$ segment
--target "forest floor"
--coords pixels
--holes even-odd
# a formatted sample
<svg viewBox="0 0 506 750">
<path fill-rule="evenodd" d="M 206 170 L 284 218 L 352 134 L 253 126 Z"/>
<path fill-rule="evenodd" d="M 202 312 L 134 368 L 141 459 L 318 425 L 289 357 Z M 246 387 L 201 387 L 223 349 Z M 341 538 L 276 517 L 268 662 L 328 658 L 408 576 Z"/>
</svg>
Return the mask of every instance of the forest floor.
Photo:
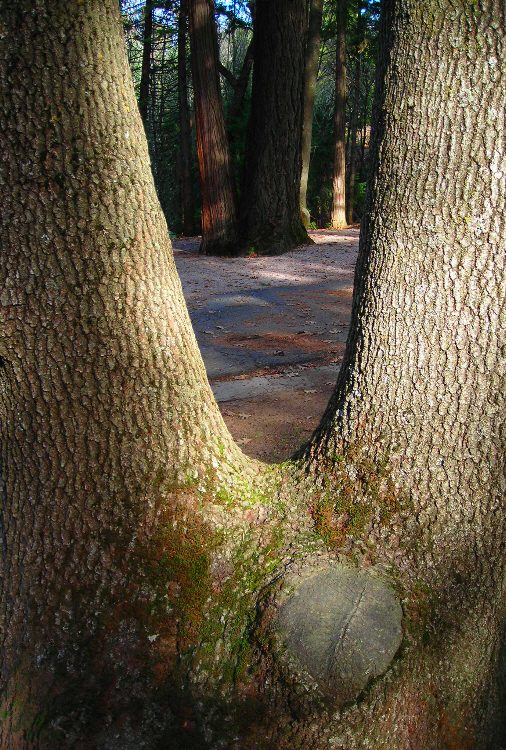
<svg viewBox="0 0 506 750">
<path fill-rule="evenodd" d="M 309 232 L 315 243 L 277 257 L 252 257 L 233 259 L 198 256 L 199 238 L 181 238 L 173 241 L 174 254 L 192 321 L 211 385 L 230 431 L 246 454 L 267 462 L 284 461 L 310 436 L 320 420 L 334 387 L 349 328 L 354 270 L 358 248 L 359 228 L 344 230 L 320 230 Z"/>
</svg>

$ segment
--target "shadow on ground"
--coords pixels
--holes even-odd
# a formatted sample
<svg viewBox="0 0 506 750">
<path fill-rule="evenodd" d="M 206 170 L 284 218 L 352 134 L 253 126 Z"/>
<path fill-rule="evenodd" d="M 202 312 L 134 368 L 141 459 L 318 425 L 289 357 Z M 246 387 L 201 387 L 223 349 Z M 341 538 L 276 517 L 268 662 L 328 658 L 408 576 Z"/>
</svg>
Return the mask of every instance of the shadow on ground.
<svg viewBox="0 0 506 750">
<path fill-rule="evenodd" d="M 287 459 L 311 433 L 317 425 L 334 387 L 349 327 L 354 269 L 358 248 L 359 230 L 353 228 L 340 231 L 319 230 L 310 234 L 316 244 L 276 257 L 226 259 L 198 256 L 199 238 L 186 238 L 174 241 L 174 254 L 194 328 L 213 389 L 229 429 L 246 453 L 269 463 Z"/>
</svg>

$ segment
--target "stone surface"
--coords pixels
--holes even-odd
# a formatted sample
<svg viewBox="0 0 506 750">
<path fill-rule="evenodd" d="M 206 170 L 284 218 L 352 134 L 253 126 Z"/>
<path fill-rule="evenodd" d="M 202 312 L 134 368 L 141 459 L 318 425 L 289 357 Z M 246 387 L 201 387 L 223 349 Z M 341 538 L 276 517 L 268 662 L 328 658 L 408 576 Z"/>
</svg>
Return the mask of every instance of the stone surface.
<svg viewBox="0 0 506 750">
<path fill-rule="evenodd" d="M 320 691 L 338 707 L 356 699 L 371 680 L 386 671 L 399 647 L 402 639 L 402 610 L 396 594 L 390 586 L 370 572 L 338 565 L 313 574 L 294 585 L 294 591 L 282 605 L 279 614 L 279 627 L 290 658 L 316 683 Z"/>
</svg>

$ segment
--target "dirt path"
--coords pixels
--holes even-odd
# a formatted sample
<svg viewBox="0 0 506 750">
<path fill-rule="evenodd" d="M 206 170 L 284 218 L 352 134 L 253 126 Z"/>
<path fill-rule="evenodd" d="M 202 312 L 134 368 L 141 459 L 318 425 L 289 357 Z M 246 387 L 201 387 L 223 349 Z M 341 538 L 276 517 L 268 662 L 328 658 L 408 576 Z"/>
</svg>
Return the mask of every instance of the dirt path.
<svg viewBox="0 0 506 750">
<path fill-rule="evenodd" d="M 354 269 L 358 247 L 358 228 L 339 231 L 320 230 L 310 233 L 315 244 L 278 257 L 226 259 L 198 256 L 198 238 L 180 239 L 173 242 L 175 258 L 195 331 L 204 359 L 211 384 L 231 432 L 247 454 L 269 462 L 286 459 L 312 432 L 318 423 L 333 389 L 348 332 Z"/>
</svg>

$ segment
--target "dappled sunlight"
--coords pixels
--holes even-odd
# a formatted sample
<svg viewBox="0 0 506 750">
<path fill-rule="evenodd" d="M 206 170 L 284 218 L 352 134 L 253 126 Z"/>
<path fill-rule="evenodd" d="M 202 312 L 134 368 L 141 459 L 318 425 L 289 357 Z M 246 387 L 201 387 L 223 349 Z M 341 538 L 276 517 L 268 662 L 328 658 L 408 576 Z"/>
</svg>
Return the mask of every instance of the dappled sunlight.
<svg viewBox="0 0 506 750">
<path fill-rule="evenodd" d="M 225 258 L 198 255 L 199 238 L 174 240 L 175 259 L 194 328 L 214 394 L 233 437 L 246 454 L 269 463 L 286 459 L 309 438 L 319 422 L 334 388 L 342 359 L 349 327 L 355 262 L 358 249 L 358 229 L 310 233 L 320 243 L 300 248 L 280 256 Z"/>
<path fill-rule="evenodd" d="M 196 258 L 200 240 L 187 238 L 173 240 L 173 246 L 176 263 L 181 276 L 187 303 L 191 305 L 192 299 L 197 303 L 200 295 L 216 295 L 228 292 L 232 283 L 234 292 L 244 294 L 248 290 L 257 288 L 292 287 L 307 284 L 334 282 L 340 286 L 344 283 L 348 286 L 353 283 L 354 268 L 359 234 L 359 229 L 338 231 L 326 236 L 325 243 L 302 247 L 281 256 L 246 257 L 234 258 L 204 257 Z M 321 236 L 319 232 L 312 232 L 311 237 Z"/>
</svg>

